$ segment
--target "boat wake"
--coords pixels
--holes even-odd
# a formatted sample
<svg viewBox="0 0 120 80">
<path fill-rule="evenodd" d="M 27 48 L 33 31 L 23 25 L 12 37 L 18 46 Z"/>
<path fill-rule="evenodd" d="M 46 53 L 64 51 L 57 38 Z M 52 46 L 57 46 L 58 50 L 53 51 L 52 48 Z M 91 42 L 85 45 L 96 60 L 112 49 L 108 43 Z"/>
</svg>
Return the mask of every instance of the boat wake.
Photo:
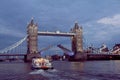
<svg viewBox="0 0 120 80">
<path fill-rule="evenodd" d="M 45 77 L 56 77 L 57 75 L 53 73 L 57 72 L 58 71 L 54 69 L 52 70 L 35 70 L 29 73 L 30 74 L 32 75 L 39 74 Z"/>
<path fill-rule="evenodd" d="M 29 73 L 30 74 L 40 74 L 44 72 L 44 70 L 36 70 Z"/>
<path fill-rule="evenodd" d="M 51 70 L 47 70 L 47 72 L 51 72 L 54 73 L 59 71 L 55 69 L 54 69 L 49 69 Z"/>
</svg>

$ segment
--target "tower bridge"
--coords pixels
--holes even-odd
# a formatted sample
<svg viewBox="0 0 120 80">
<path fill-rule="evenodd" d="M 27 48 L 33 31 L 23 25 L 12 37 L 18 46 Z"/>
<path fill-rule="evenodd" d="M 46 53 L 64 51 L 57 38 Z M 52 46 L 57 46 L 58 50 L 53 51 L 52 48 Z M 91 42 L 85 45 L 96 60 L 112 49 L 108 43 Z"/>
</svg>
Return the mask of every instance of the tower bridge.
<svg viewBox="0 0 120 80">
<path fill-rule="evenodd" d="M 83 51 L 83 40 L 82 33 L 83 35 L 82 27 L 77 24 L 79 23 L 75 23 L 74 27 L 69 31 L 71 32 L 62 32 L 58 31 L 54 32 L 45 31 L 47 32 L 43 31 L 38 31 L 38 25 L 33 22 L 33 18 L 29 24 L 28 23 L 27 30 L 27 36 L 24 37 L 24 38 L 10 46 L 2 50 L 0 50 L 0 56 L 9 56 L 7 57 L 12 56 L 23 56 L 25 61 L 31 61 L 33 57 L 40 57 L 39 51 L 40 52 L 38 49 L 38 36 L 58 36 L 71 38 L 71 49 L 73 50 L 67 50 L 69 49 L 62 47 L 64 46 L 58 45 L 58 47 L 60 47 L 65 52 L 73 53 L 72 60 L 77 60 L 86 59 L 86 58 L 91 60 L 92 59 L 120 59 L 120 55 L 118 54 L 106 54 L 108 55 L 104 54 L 100 53 L 101 54 L 91 54 L 93 53 L 85 54 Z M 27 48 L 26 52 L 21 52 L 19 53 L 15 52 L 15 54 L 14 54 L 11 52 L 9 52 L 16 48 L 22 44 L 23 44 L 24 41 L 28 42 L 27 43 Z M 50 45 L 49 47 L 48 47 L 44 49 L 41 50 L 45 50 L 51 47 Z M 21 50 L 23 51 L 23 49 Z M 8 52 L 10 53 L 7 53 Z M 27 54 L 24 54 L 25 53 Z"/>
<path fill-rule="evenodd" d="M 70 51 L 74 52 L 74 57 L 75 59 L 79 59 L 81 57 L 83 50 L 83 46 L 82 41 L 83 43 L 82 38 L 82 27 L 77 24 L 79 23 L 75 23 L 74 27 L 69 31 L 71 32 L 62 32 L 58 31 L 54 32 L 45 31 L 47 32 L 42 31 L 38 31 L 38 26 L 35 22 L 34 24 L 33 18 L 27 26 L 27 36 L 26 36 L 22 39 L 14 44 L 2 50 L 0 50 L 0 54 L 1 54 L 0 56 L 18 56 L 16 55 L 20 56 L 24 56 L 26 59 L 26 61 L 31 61 L 33 57 L 37 57 L 40 56 L 38 49 L 38 36 L 57 36 L 66 37 L 70 37 L 71 39 L 71 46 L 72 50 Z M 12 55 L 8 54 L 3 54 L 8 52 L 11 53 L 10 51 L 11 51 L 21 45 L 24 41 L 27 41 L 27 47 L 26 54 L 24 55 L 20 55 L 21 53 L 20 54 L 16 54 L 16 53 Z"/>
<path fill-rule="evenodd" d="M 29 24 L 28 23 L 27 30 L 27 36 L 28 34 L 27 39 L 27 60 L 29 61 L 33 58 L 31 57 L 40 56 L 38 53 L 38 36 L 55 36 L 70 37 L 71 39 L 72 50 L 74 53 L 74 59 L 79 59 L 83 57 L 81 57 L 83 50 L 83 46 L 82 42 L 83 44 L 82 37 L 82 27 L 77 24 L 79 23 L 75 23 L 74 27 L 72 28 L 70 32 L 65 32 L 67 33 L 58 31 L 54 32 L 50 32 L 46 31 L 48 32 L 38 31 L 38 25 L 34 23 L 33 18 Z"/>
</svg>

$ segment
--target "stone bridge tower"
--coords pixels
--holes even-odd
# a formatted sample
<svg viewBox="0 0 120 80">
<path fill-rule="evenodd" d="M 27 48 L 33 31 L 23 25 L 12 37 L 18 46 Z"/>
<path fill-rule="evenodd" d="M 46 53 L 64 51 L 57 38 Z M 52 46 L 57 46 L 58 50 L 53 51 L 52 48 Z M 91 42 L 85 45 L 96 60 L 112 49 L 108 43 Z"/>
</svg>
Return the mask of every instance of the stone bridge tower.
<svg viewBox="0 0 120 80">
<path fill-rule="evenodd" d="M 72 29 L 71 30 L 72 33 L 76 33 L 75 34 L 72 38 L 72 51 L 75 53 L 74 58 L 76 60 L 83 59 L 84 58 L 83 55 L 83 37 L 82 32 L 83 34 L 82 27 L 81 25 L 80 27 L 76 21 L 74 28 Z"/>
<path fill-rule="evenodd" d="M 27 36 L 28 34 L 27 39 L 27 58 L 26 56 L 27 61 L 32 61 L 30 60 L 34 57 L 36 57 L 40 56 L 38 53 L 38 28 L 37 24 L 34 23 L 33 18 L 29 24 L 28 23 L 27 30 Z"/>
</svg>

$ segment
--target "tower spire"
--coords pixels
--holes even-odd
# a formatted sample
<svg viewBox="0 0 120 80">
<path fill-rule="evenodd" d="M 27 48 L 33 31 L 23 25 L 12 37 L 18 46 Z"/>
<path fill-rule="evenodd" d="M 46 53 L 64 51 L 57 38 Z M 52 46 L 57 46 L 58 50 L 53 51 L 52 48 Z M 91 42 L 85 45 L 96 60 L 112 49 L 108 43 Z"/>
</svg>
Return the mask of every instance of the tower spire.
<svg viewBox="0 0 120 80">
<path fill-rule="evenodd" d="M 34 18 L 32 16 L 30 23 L 30 25 L 33 25 L 34 23 Z"/>
<path fill-rule="evenodd" d="M 74 28 L 77 29 L 79 28 L 78 22 L 76 21 L 75 20 L 75 24 Z"/>
</svg>

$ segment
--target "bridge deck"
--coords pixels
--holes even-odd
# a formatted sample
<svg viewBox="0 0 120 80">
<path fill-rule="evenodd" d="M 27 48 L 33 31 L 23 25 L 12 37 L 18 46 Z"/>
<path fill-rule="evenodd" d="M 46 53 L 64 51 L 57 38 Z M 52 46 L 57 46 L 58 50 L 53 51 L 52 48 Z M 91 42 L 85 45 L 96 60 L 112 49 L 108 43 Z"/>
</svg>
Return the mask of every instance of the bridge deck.
<svg viewBox="0 0 120 80">
<path fill-rule="evenodd" d="M 87 54 L 87 60 L 120 60 L 120 54 Z"/>
<path fill-rule="evenodd" d="M 11 54 L 13 53 L 9 54 L 11 53 L 7 54 L 6 53 L 4 54 L 0 54 L 0 56 L 26 56 L 26 54 Z"/>
<path fill-rule="evenodd" d="M 120 54 L 101 54 L 103 53 L 99 54 L 95 54 L 91 53 L 86 55 L 91 56 L 120 56 Z"/>
</svg>

